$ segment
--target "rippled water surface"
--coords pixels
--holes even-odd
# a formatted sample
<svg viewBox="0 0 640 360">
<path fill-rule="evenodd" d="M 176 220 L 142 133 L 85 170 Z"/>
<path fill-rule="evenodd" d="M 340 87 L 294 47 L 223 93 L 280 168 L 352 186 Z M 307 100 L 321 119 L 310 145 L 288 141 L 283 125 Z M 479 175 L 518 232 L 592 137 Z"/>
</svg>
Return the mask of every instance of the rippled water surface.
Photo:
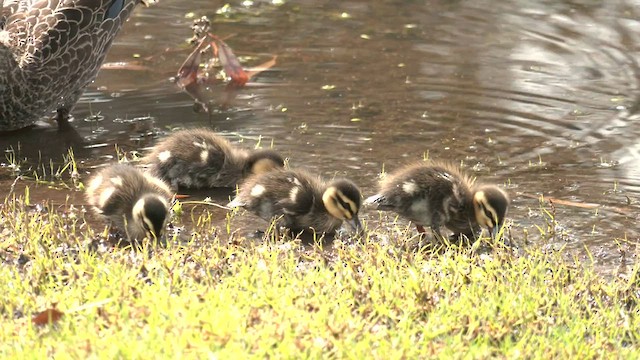
<svg viewBox="0 0 640 360">
<path fill-rule="evenodd" d="M 481 179 L 505 186 L 512 198 L 512 237 L 536 241 L 547 224 L 539 199 L 544 194 L 546 209 L 555 213 L 557 235 L 553 244 L 578 253 L 587 245 L 605 267 L 619 264 L 618 241 L 639 241 L 640 147 L 638 50 L 640 46 L 640 1 L 523 1 L 511 0 L 449 1 L 233 1 L 229 3 L 199 0 L 163 0 L 154 7 L 139 8 L 123 30 L 108 57 L 107 64 L 74 111 L 77 134 L 56 135 L 55 131 L 30 131 L 1 139 L 3 147 L 21 145 L 21 155 L 33 158 L 39 152 L 59 160 L 69 145 L 74 145 L 76 156 L 89 167 L 112 158 L 115 144 L 125 151 L 145 149 L 172 127 L 209 126 L 250 147 L 256 144 L 260 136 L 291 159 L 291 165 L 308 167 L 328 176 L 349 176 L 363 187 L 366 196 L 371 194 L 383 166 L 388 171 L 425 156 L 462 162 Z M 187 41 L 193 19 L 205 15 L 213 20 L 212 32 L 222 37 L 250 67 L 277 55 L 277 66 L 253 78 L 227 108 L 218 107 L 210 114 L 194 111 L 193 100 L 170 80 L 192 49 Z M 124 121 L 147 116 L 154 119 L 153 124 Z M 377 225 L 378 215 L 365 213 L 371 227 Z M 92 114 L 101 114 L 103 121 L 84 121 Z M 222 88 L 214 90 L 213 102 L 224 94 Z"/>
</svg>

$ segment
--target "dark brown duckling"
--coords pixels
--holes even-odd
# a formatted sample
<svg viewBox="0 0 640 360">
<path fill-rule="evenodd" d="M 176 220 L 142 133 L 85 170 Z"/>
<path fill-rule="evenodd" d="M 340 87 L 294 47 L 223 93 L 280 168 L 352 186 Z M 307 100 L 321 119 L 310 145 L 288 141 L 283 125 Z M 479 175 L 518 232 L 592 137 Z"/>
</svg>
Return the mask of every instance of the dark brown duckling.
<svg viewBox="0 0 640 360">
<path fill-rule="evenodd" d="M 479 185 L 468 175 L 452 164 L 428 161 L 406 166 L 388 175 L 380 184 L 378 193 L 366 199 L 365 204 L 374 206 L 379 210 L 395 212 L 416 224 L 418 231 L 424 232 L 424 226 L 429 226 L 438 236 L 440 227 L 444 226 L 452 231 L 457 239 L 461 234 L 472 240 L 479 234 L 479 227 L 487 227 L 492 237 L 497 235 L 505 220 L 509 199 L 504 191 L 493 185 Z"/>
<path fill-rule="evenodd" d="M 125 231 L 130 241 L 141 241 L 145 238 L 154 239 L 160 238 L 162 234 L 169 216 L 169 207 L 173 194 L 168 185 L 160 179 L 148 174 L 133 166 L 125 164 L 114 164 L 101 169 L 90 178 L 86 191 L 86 199 L 96 212 L 108 220 L 119 229 Z"/>
<path fill-rule="evenodd" d="M 282 169 L 285 165 L 285 160 L 274 150 L 247 150 L 233 146 L 223 137 L 208 129 L 199 128 L 176 131 L 158 142 L 149 154 L 142 159 L 142 163 L 148 166 L 148 170 L 153 174 L 169 182 L 175 190 L 179 187 L 190 188 L 204 188 L 235 187 L 250 175 L 259 174 L 276 169 Z"/>
<path fill-rule="evenodd" d="M 353 230 L 360 231 L 361 225 L 358 216 L 361 203 L 361 193 L 357 186 L 347 179 L 340 179 L 327 183 L 320 178 L 305 171 L 290 171 L 273 171 L 251 177 L 239 188 L 236 198 L 227 205 L 232 208 L 242 207 L 269 221 L 280 216 L 279 224 L 294 231 L 301 231 L 305 229 L 312 229 L 318 233 L 333 233 L 342 225 L 343 221 L 347 222 Z"/>
</svg>

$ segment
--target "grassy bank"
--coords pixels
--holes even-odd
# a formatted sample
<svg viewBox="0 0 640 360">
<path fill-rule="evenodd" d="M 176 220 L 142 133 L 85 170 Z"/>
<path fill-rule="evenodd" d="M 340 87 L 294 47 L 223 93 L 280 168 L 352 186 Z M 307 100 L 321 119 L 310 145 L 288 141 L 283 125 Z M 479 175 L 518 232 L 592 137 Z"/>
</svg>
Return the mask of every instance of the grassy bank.
<svg viewBox="0 0 640 360">
<path fill-rule="evenodd" d="M 624 277 L 602 278 L 585 265 L 534 248 L 516 253 L 511 249 L 493 246 L 486 250 L 450 248 L 437 254 L 412 250 L 410 235 L 394 229 L 369 231 L 367 238 L 357 241 L 337 241 L 331 249 L 280 241 L 258 242 L 230 240 L 225 229 L 209 230 L 204 219 L 189 242 L 138 251 L 105 245 L 103 229 L 90 228 L 82 210 L 69 204 L 54 207 L 31 203 L 24 197 L 9 196 L 0 208 L 0 288 L 1 296 L 0 354 L 1 358 L 85 357 L 128 358 L 186 357 L 203 358 L 243 358 L 247 356 L 286 358 L 411 358 L 444 357 L 609 358 L 637 356 L 639 317 L 640 277 L 638 265 Z M 64 315 L 52 324 L 38 325 L 32 318 L 42 311 L 54 308 Z"/>
</svg>

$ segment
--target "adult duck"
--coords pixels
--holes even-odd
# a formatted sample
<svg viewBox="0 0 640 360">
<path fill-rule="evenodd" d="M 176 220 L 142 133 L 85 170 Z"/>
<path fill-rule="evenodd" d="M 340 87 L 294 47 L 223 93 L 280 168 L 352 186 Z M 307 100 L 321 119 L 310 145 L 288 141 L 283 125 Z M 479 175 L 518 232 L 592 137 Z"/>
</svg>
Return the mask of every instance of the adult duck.
<svg viewBox="0 0 640 360">
<path fill-rule="evenodd" d="M 43 117 L 48 116 L 54 111 L 59 125 L 66 125 L 70 112 L 88 84 L 94 80 L 117 33 L 139 3 L 147 4 L 150 0 L 4 0 L 0 15 L 0 131 L 10 131 L 30 126 Z"/>
</svg>

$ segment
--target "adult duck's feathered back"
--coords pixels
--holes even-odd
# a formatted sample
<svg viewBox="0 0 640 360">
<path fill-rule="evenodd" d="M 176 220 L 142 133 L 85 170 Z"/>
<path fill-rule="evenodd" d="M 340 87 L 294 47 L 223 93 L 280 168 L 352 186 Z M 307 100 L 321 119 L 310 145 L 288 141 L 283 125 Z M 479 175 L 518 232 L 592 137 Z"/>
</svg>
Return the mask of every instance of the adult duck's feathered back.
<svg viewBox="0 0 640 360">
<path fill-rule="evenodd" d="M 1 2 L 0 27 L 0 131 L 11 131 L 29 126 L 56 110 L 59 124 L 65 124 L 70 112 L 88 84 L 94 80 L 116 35 L 135 7 L 139 2 L 148 3 L 143 0 L 6 0 Z"/>
</svg>

